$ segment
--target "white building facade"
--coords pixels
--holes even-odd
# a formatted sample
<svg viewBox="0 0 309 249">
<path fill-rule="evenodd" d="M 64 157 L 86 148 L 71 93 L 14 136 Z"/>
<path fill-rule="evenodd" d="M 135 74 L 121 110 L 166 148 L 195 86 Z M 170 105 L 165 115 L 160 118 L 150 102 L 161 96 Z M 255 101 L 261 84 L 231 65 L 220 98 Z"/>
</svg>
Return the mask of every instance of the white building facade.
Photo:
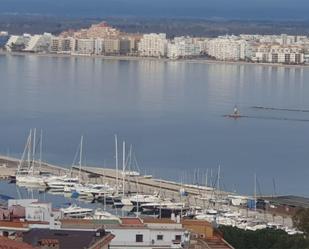
<svg viewBox="0 0 309 249">
<path fill-rule="evenodd" d="M 142 38 L 138 44 L 138 51 L 140 56 L 153 57 L 165 57 L 167 54 L 167 46 L 168 42 L 166 38 L 166 34 L 162 33 L 158 34 L 152 33 L 150 34 L 144 34 Z"/>
<path fill-rule="evenodd" d="M 249 57 L 250 57 L 250 46 L 248 42 L 246 40 L 230 38 L 226 37 L 228 38 L 218 38 L 208 41 L 207 46 L 207 54 L 212 57 L 218 60 L 229 61 L 233 61 L 244 60 Z"/>
<path fill-rule="evenodd" d="M 303 49 L 301 46 L 293 46 L 273 45 L 269 45 L 265 44 L 267 45 L 260 45 L 256 47 L 254 54 L 252 57 L 253 62 L 271 63 L 292 64 L 301 64 L 305 63 L 305 57 Z"/>
<path fill-rule="evenodd" d="M 196 43 L 194 39 L 190 37 L 175 37 L 173 41 L 169 42 L 167 48 L 167 57 L 173 59 L 184 58 L 191 57 L 195 57 L 200 55 L 202 50 L 200 45 Z"/>
</svg>

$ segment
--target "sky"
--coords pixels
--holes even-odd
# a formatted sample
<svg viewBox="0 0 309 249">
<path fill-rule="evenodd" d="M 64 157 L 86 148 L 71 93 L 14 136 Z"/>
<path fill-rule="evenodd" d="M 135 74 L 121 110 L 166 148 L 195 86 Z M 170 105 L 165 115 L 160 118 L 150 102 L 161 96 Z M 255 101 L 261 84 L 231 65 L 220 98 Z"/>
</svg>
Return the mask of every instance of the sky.
<svg viewBox="0 0 309 249">
<path fill-rule="evenodd" d="M 143 16 L 158 17 L 162 16 L 167 17 L 185 17 L 208 18 L 243 19 L 296 19 L 300 20 L 305 19 L 309 19 L 308 13 L 309 7 L 309 0 L 214 0 L 0 0 L 0 13 L 19 13 L 44 14 L 66 16 L 100 17 L 113 16 Z"/>
</svg>

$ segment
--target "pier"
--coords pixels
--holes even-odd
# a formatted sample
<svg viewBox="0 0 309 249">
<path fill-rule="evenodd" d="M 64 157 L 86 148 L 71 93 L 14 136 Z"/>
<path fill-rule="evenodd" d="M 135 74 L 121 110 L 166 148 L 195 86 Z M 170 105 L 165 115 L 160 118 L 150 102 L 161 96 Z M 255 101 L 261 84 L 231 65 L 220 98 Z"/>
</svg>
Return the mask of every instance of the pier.
<svg viewBox="0 0 309 249">
<path fill-rule="evenodd" d="M 188 201 L 197 205 L 196 201 L 194 197 L 204 194 L 212 195 L 213 189 L 209 187 L 202 187 L 191 185 L 181 184 L 176 182 L 156 179 L 141 175 L 139 176 L 130 176 L 126 175 L 123 181 L 123 175 L 121 169 L 118 172 L 118 178 L 120 185 L 124 180 L 125 191 L 135 192 L 148 194 L 159 193 L 166 197 L 178 200 L 180 199 L 180 190 L 184 189 L 187 194 Z M 44 162 L 43 161 L 39 167 L 41 172 L 57 175 L 63 175 L 72 173 L 74 177 L 80 174 L 83 183 L 101 183 L 106 182 L 112 186 L 116 186 L 117 176 L 117 172 L 115 169 L 96 167 L 91 167 L 83 166 L 81 170 L 79 170 L 78 166 L 73 167 L 73 170 L 59 166 L 54 165 Z M 19 159 L 4 156 L 0 156 L 0 167 L 2 164 L 6 171 L 0 171 L 0 178 L 5 178 L 9 176 L 15 175 L 19 163 Z M 220 195 L 225 194 L 229 194 L 225 192 L 220 192 Z M 121 188 L 118 192 L 122 192 Z M 35 163 L 39 165 L 39 162 Z"/>
<path fill-rule="evenodd" d="M 174 199 L 177 202 L 181 201 L 186 203 L 192 207 L 199 207 L 203 209 L 212 208 L 214 204 L 209 202 L 209 198 L 214 197 L 214 195 L 220 196 L 221 199 L 232 193 L 216 190 L 210 187 L 192 185 L 151 178 L 147 176 L 125 176 L 123 181 L 122 170 L 118 170 L 118 193 L 122 195 L 123 189 L 121 185 L 124 181 L 124 186 L 125 194 L 129 193 L 150 194 L 159 193 L 162 197 Z M 81 170 L 76 166 L 71 169 L 43 162 L 34 162 L 39 165 L 41 172 L 48 173 L 55 175 L 69 175 L 76 176 L 80 175 L 82 183 L 106 183 L 117 188 L 117 170 L 109 168 L 83 166 Z M 244 207 L 235 207 L 231 206 L 232 210 L 241 212 L 245 216 L 250 216 L 258 218 L 262 220 L 274 221 L 280 224 L 282 223 L 292 225 L 292 220 L 290 216 L 278 214 L 274 216 L 272 212 L 259 210 L 250 210 Z M 15 158 L 4 156 L 0 156 L 0 179 L 4 179 L 15 175 L 20 160 Z M 182 188 L 188 194 L 184 196 L 179 193 Z M 199 198 L 202 196 L 209 197 L 207 198 Z"/>
</svg>

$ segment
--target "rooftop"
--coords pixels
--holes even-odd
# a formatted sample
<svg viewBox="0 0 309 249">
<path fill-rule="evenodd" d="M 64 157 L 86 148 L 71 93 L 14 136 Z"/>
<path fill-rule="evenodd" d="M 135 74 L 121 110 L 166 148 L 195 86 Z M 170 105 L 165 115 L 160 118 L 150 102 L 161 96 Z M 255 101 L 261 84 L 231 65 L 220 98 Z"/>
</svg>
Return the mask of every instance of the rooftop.
<svg viewBox="0 0 309 249">
<path fill-rule="evenodd" d="M 0 249 L 34 249 L 34 247 L 26 243 L 13 240 L 6 237 L 0 236 Z"/>
<path fill-rule="evenodd" d="M 114 236 L 109 233 L 107 233 L 102 229 L 95 231 L 87 231 L 65 230 L 60 230 L 38 229 L 33 229 L 23 234 L 23 240 L 31 245 L 36 246 L 43 242 L 57 241 L 59 245 L 59 249 L 69 249 L 67 248 L 82 249 L 88 248 L 91 246 L 99 242 L 99 241 L 105 243 L 107 245 Z"/>
<path fill-rule="evenodd" d="M 124 226 L 135 226 L 133 227 L 140 226 L 144 226 L 142 220 L 138 218 L 131 218 L 127 217 L 125 218 L 121 218 L 122 224 Z"/>
</svg>

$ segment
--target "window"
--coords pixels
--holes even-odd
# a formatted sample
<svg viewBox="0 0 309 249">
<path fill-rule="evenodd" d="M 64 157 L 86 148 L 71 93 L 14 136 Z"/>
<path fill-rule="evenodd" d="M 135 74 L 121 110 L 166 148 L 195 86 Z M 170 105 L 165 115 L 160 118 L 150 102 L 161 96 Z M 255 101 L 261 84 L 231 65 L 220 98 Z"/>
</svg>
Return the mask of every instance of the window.
<svg viewBox="0 0 309 249">
<path fill-rule="evenodd" d="M 176 241 L 181 241 L 182 236 L 180 235 L 176 235 L 175 238 Z"/>
<path fill-rule="evenodd" d="M 136 242 L 143 242 L 143 235 L 141 234 L 137 234 L 136 237 Z"/>
<path fill-rule="evenodd" d="M 157 240 L 163 240 L 163 235 L 157 235 Z"/>
</svg>

